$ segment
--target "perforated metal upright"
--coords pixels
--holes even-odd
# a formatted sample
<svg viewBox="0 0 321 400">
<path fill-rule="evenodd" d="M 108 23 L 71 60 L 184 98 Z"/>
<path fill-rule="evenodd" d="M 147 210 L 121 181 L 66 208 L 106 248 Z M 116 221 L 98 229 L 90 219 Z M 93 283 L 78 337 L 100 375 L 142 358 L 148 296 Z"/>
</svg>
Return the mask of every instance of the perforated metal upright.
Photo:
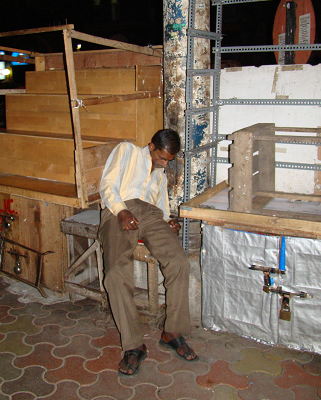
<svg viewBox="0 0 321 400">
<path fill-rule="evenodd" d="M 192 158 L 195 154 L 212 148 L 211 161 L 211 175 L 210 173 L 211 186 L 215 186 L 217 149 L 217 144 L 219 140 L 218 135 L 218 106 L 213 106 L 204 108 L 197 108 L 193 107 L 193 77 L 198 76 L 213 76 L 213 99 L 219 100 L 219 93 L 221 54 L 220 50 L 221 48 L 221 5 L 219 5 L 218 10 L 216 28 L 216 32 L 203 31 L 195 28 L 195 16 L 196 0 L 190 0 L 189 7 L 189 27 L 187 31 L 187 60 L 186 83 L 186 111 L 185 115 L 186 119 L 185 154 L 185 168 L 184 191 L 184 202 L 190 200 L 191 172 L 191 166 Z M 194 69 L 194 37 L 215 41 L 215 51 L 214 69 Z M 209 144 L 193 148 L 193 125 L 192 121 L 193 115 L 209 113 L 213 114 L 213 119 L 211 141 Z M 183 246 L 187 254 L 189 247 L 189 220 L 185 218 L 183 225 Z"/>
<path fill-rule="evenodd" d="M 229 160 L 217 157 L 217 146 L 220 141 L 226 139 L 226 136 L 218 134 L 219 120 L 219 107 L 226 105 L 278 105 L 321 106 L 321 99 L 220 99 L 220 83 L 221 53 L 246 52 L 265 52 L 286 51 L 321 50 L 321 44 L 279 45 L 246 46 L 224 47 L 221 46 L 222 36 L 222 21 L 223 5 L 269 1 L 272 0 L 211 0 L 211 4 L 216 7 L 216 33 L 212 32 L 195 29 L 195 12 L 197 0 L 190 0 L 189 7 L 189 27 L 187 31 L 187 38 L 188 42 L 187 51 L 186 96 L 186 110 L 185 114 L 186 122 L 185 169 L 184 190 L 184 202 L 190 200 L 191 176 L 191 164 L 193 155 L 211 148 L 210 183 L 211 187 L 215 186 L 216 182 L 216 172 L 218 163 L 225 163 Z M 212 90 L 213 96 L 211 107 L 193 107 L 193 76 L 213 76 L 213 86 Z M 193 69 L 194 63 L 194 37 L 214 40 L 214 45 L 212 49 L 214 56 L 214 69 Z M 208 113 L 212 114 L 212 131 L 210 143 L 205 145 L 193 148 L 193 125 L 192 121 L 193 115 L 207 114 Z M 183 226 L 183 247 L 188 254 L 189 248 L 189 220 L 185 218 Z M 282 168 L 319 169 L 317 165 L 299 165 L 284 163 L 278 163 L 275 167 Z"/>
</svg>

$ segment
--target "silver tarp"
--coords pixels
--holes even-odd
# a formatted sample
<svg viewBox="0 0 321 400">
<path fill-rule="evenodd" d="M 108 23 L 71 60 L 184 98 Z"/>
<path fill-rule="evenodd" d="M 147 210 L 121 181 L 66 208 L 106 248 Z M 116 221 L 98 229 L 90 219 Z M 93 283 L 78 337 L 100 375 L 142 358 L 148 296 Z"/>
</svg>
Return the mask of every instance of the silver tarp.
<svg viewBox="0 0 321 400">
<path fill-rule="evenodd" d="M 293 348 L 321 353 L 321 240 L 289 237 L 284 238 L 285 250 L 285 266 L 279 265 L 281 237 L 277 236 L 271 236 L 231 230 L 204 224 L 203 229 L 203 240 L 201 261 L 202 275 L 202 317 L 203 325 L 206 329 L 226 331 L 272 344 L 280 344 Z M 265 276 L 271 278 L 264 292 L 263 287 L 265 283 L 262 267 L 285 269 L 284 274 L 269 273 Z M 262 269 L 249 269 L 253 265 Z"/>
</svg>

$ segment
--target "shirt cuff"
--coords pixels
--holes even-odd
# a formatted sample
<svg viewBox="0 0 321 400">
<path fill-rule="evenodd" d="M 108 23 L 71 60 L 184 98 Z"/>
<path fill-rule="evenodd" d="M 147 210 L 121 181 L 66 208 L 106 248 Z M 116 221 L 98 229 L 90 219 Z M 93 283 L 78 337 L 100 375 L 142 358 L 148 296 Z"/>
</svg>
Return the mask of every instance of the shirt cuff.
<svg viewBox="0 0 321 400">
<path fill-rule="evenodd" d="M 115 216 L 117 216 L 119 212 L 123 210 L 127 210 L 126 204 L 124 202 L 120 202 L 115 204 L 114 204 L 111 211 L 112 211 Z"/>
</svg>

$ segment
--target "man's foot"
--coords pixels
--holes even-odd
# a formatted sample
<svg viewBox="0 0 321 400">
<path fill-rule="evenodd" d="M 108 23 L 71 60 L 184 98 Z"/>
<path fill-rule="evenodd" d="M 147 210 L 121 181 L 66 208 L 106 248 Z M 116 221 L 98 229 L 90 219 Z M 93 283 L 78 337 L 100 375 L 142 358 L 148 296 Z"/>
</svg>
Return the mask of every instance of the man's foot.
<svg viewBox="0 0 321 400">
<path fill-rule="evenodd" d="M 137 375 L 139 371 L 141 362 L 146 359 L 147 355 L 147 349 L 145 345 L 143 345 L 139 347 L 128 351 L 125 351 L 124 357 L 121 361 L 119 365 L 118 374 L 119 376 L 129 378 L 127 377 L 132 377 Z"/>
<path fill-rule="evenodd" d="M 170 350 L 175 354 L 175 356 L 186 361 L 190 362 L 194 362 L 199 360 L 198 356 L 197 356 L 193 350 L 189 347 L 184 338 L 181 334 L 176 334 L 165 332 L 163 332 L 160 339 L 159 343 L 161 346 Z"/>
</svg>

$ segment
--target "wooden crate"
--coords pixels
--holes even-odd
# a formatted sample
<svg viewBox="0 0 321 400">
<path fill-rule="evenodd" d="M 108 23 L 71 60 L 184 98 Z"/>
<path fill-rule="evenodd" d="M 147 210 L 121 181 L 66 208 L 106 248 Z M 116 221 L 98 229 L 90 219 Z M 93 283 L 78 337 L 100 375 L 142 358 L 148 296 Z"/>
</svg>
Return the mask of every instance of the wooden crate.
<svg viewBox="0 0 321 400">
<path fill-rule="evenodd" d="M 6 247 L 4 271 L 12 275 L 16 260 L 14 255 L 21 251 L 22 272 L 18 277 L 34 285 L 39 278 L 35 260 L 37 252 L 55 251 L 45 255 L 41 283 L 55 291 L 64 291 L 63 276 L 67 264 L 67 254 L 65 238 L 60 231 L 60 221 L 73 214 L 75 209 L 84 208 L 100 201 L 98 190 L 103 168 L 110 152 L 122 140 L 129 140 L 140 146 L 146 146 L 155 132 L 163 127 L 163 116 L 161 51 L 130 45 L 126 46 L 131 51 L 113 50 L 73 53 L 70 34 L 82 35 L 74 31 L 72 25 L 62 26 L 65 48 L 65 57 L 61 54 L 37 55 L 35 62 L 36 70 L 26 72 L 26 93 L 6 94 L 6 114 L 7 130 L 0 132 L 0 200 L 8 201 L 15 207 L 16 217 L 10 231 L 6 232 Z M 107 41 L 106 45 L 118 47 L 123 44 Z M 97 39 L 89 35 L 89 41 Z M 11 246 L 17 246 L 11 252 Z"/>
<path fill-rule="evenodd" d="M 136 66 L 138 67 L 99 68 L 75 70 L 75 74 L 77 87 L 77 93 L 80 95 L 98 95 L 131 94 L 137 91 L 162 91 L 162 87 L 161 66 Z M 59 70 L 52 70 L 48 71 L 26 71 L 26 93 L 31 94 L 67 94 L 67 84 L 65 71 Z"/>
<path fill-rule="evenodd" d="M 260 123 L 240 130 L 227 137 L 234 142 L 231 144 L 230 159 L 232 166 L 229 170 L 229 185 L 231 189 L 229 193 L 229 209 L 232 211 L 250 213 L 260 209 L 274 198 L 278 196 L 304 199 L 315 199 L 319 198 L 312 195 L 308 196 L 303 193 L 299 194 L 287 193 L 275 193 L 275 143 L 287 143 L 285 142 L 321 144 L 321 137 L 317 136 L 281 135 L 275 135 L 276 130 L 294 132 L 320 132 L 320 128 L 276 128 L 274 124 L 264 124 Z"/>
<path fill-rule="evenodd" d="M 238 230 L 285 236 L 293 236 L 317 239 L 321 239 L 321 212 L 320 208 L 321 196 L 312 194 L 275 192 L 275 142 L 281 142 L 321 144 L 321 136 L 275 135 L 275 131 L 311 132 L 319 133 L 321 128 L 275 128 L 274 124 L 257 124 L 235 132 L 227 138 L 233 141 L 231 148 L 230 159 L 232 166 L 229 171 L 230 180 L 222 182 L 198 196 L 180 206 L 180 217 L 197 219 L 206 221 L 210 224 Z M 272 207 L 272 202 L 278 199 L 287 199 L 291 206 L 289 210 L 278 208 L 278 202 Z M 320 212 L 310 211 L 312 203 Z"/>
<path fill-rule="evenodd" d="M 162 98 L 148 98 L 138 100 L 94 105 L 80 108 L 80 119 L 82 136 L 84 140 L 98 140 L 115 139 L 130 140 L 141 146 L 148 144 L 152 136 L 157 130 L 162 128 L 163 119 Z M 7 131 L 24 131 L 32 133 L 50 133 L 54 137 L 63 134 L 73 140 L 72 126 L 70 115 L 70 107 L 67 95 L 42 95 L 15 94 L 6 96 L 6 113 Z"/>
</svg>

